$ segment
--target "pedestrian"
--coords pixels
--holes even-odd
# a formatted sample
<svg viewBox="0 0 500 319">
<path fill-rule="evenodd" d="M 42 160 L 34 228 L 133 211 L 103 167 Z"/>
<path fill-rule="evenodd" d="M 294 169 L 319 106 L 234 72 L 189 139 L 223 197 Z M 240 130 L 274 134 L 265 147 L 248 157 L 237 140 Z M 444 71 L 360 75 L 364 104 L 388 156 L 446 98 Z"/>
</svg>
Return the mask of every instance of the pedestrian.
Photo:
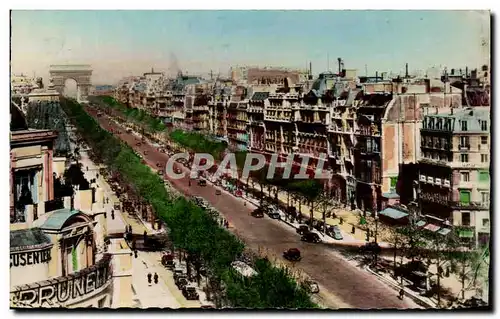
<svg viewBox="0 0 500 319">
<path fill-rule="evenodd" d="M 351 232 L 353 234 L 355 234 L 355 227 L 353 224 Z"/>
<path fill-rule="evenodd" d="M 155 271 L 154 277 L 154 281 L 156 285 L 158 282 L 158 275 Z"/>
<path fill-rule="evenodd" d="M 399 294 L 399 299 L 403 300 L 404 296 L 404 288 L 401 288 Z"/>
<path fill-rule="evenodd" d="M 99 178 L 99 174 L 97 172 L 96 176 L 97 180 Z"/>
<path fill-rule="evenodd" d="M 340 217 L 339 224 L 342 225 L 343 223 L 343 219 L 344 218 Z"/>
<path fill-rule="evenodd" d="M 135 258 L 138 258 L 138 251 L 136 250 L 134 250 L 134 254 Z"/>
<path fill-rule="evenodd" d="M 246 201 L 244 201 L 244 206 L 246 206 Z"/>
<path fill-rule="evenodd" d="M 113 221 L 115 219 L 114 210 L 111 211 L 111 217 Z"/>
<path fill-rule="evenodd" d="M 87 173 L 89 170 L 87 165 L 86 168 Z"/>
<path fill-rule="evenodd" d="M 148 283 L 151 284 L 151 281 L 152 277 L 151 273 L 148 273 L 147 275 Z"/>
</svg>

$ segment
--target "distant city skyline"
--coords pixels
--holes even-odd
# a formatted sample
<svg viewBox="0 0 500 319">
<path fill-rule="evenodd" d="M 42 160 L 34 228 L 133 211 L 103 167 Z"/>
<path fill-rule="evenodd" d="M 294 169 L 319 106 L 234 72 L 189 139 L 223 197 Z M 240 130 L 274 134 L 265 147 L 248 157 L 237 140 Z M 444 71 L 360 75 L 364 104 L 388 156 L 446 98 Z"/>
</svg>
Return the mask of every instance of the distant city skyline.
<svg viewBox="0 0 500 319">
<path fill-rule="evenodd" d="M 153 69 L 173 75 L 180 69 L 191 74 L 227 73 L 230 66 L 239 65 L 280 66 L 305 69 L 311 61 L 314 74 L 337 69 L 337 57 L 342 57 L 347 69 L 358 69 L 358 75 L 365 75 L 365 65 L 369 75 L 382 72 L 404 73 L 405 63 L 409 63 L 410 71 L 419 70 L 423 72 L 433 66 L 445 66 L 449 68 L 474 67 L 489 63 L 490 15 L 485 11 L 11 11 L 11 72 L 17 74 L 37 75 L 47 79 L 49 64 L 84 63 L 93 65 L 93 84 L 115 83 L 122 77 L 142 74 Z"/>
</svg>

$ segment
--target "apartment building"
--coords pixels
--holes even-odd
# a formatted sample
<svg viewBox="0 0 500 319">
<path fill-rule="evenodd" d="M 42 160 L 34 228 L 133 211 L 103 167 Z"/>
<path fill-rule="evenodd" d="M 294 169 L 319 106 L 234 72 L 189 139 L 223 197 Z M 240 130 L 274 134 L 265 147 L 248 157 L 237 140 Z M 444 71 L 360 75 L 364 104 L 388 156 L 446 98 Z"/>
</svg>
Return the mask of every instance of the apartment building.
<svg viewBox="0 0 500 319">
<path fill-rule="evenodd" d="M 419 162 L 419 198 L 423 215 L 435 219 L 437 223 L 446 221 L 470 231 L 463 231 L 463 236 L 479 244 L 488 242 L 490 229 L 490 156 L 491 152 L 490 139 L 490 108 L 464 108 L 448 114 L 441 114 L 425 115 L 421 131 L 421 151 L 422 157 Z"/>
</svg>

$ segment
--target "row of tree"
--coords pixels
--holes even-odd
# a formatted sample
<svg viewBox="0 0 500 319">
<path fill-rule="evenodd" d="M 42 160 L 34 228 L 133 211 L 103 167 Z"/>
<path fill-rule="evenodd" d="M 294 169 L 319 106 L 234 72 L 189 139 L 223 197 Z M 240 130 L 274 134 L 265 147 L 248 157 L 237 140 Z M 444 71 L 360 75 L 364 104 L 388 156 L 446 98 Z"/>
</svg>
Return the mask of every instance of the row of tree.
<svg viewBox="0 0 500 319">
<path fill-rule="evenodd" d="M 181 130 L 174 130 L 169 134 L 169 138 L 176 143 L 191 150 L 195 152 L 202 153 L 206 153 L 210 154 L 217 160 L 221 158 L 221 156 L 227 147 L 227 144 L 219 141 L 214 141 L 199 133 L 191 132 L 185 132 Z"/>
<path fill-rule="evenodd" d="M 258 274 L 251 278 L 243 278 L 232 269 L 231 264 L 243 252 L 244 244 L 237 238 L 225 229 L 220 227 L 204 210 L 184 198 L 175 198 L 167 193 L 162 179 L 143 164 L 131 148 L 100 127 L 98 123 L 74 100 L 64 100 L 62 104 L 66 113 L 72 120 L 78 131 L 93 151 L 98 160 L 106 164 L 109 169 L 119 172 L 127 182 L 135 186 L 140 196 L 150 203 L 156 213 L 165 223 L 169 230 L 169 237 L 176 248 L 185 251 L 197 269 L 203 265 L 207 267 L 212 286 L 220 287 L 224 293 L 219 300 L 219 305 L 228 305 L 233 307 L 292 308 L 307 308 L 316 307 L 305 290 L 300 286 L 287 274 L 286 270 L 276 268 L 264 260 L 257 260 L 254 266 L 258 269 Z M 245 293 L 248 289 L 251 293 Z"/>
<path fill-rule="evenodd" d="M 91 98 L 93 102 L 105 107 L 111 107 L 115 109 L 121 113 L 126 117 L 129 122 L 133 122 L 141 126 L 145 126 L 150 133 L 156 133 L 165 131 L 166 127 L 164 123 L 159 119 L 150 115 L 143 110 L 138 109 L 134 108 L 130 108 L 122 104 L 112 97 L 108 96 L 99 96 Z"/>
</svg>

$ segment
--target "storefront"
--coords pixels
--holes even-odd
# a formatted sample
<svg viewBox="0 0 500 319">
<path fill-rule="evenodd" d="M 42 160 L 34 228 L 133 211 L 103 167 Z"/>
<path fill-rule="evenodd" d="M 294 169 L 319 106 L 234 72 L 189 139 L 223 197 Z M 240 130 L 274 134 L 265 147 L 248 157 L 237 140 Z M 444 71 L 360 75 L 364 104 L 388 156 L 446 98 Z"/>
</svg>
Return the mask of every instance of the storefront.
<svg viewBox="0 0 500 319">
<path fill-rule="evenodd" d="M 105 254 L 101 260 L 96 264 L 68 276 L 63 276 L 14 287 L 10 293 L 10 305 L 14 308 L 66 307 L 71 308 L 92 307 L 101 308 L 111 306 L 111 289 L 110 285 L 112 280 L 111 255 Z"/>
<path fill-rule="evenodd" d="M 11 287 L 22 285 L 43 280 L 49 277 L 49 264 L 52 260 L 51 249 L 54 246 L 49 237 L 39 228 L 31 228 L 11 231 L 10 236 L 10 281 Z"/>
</svg>

